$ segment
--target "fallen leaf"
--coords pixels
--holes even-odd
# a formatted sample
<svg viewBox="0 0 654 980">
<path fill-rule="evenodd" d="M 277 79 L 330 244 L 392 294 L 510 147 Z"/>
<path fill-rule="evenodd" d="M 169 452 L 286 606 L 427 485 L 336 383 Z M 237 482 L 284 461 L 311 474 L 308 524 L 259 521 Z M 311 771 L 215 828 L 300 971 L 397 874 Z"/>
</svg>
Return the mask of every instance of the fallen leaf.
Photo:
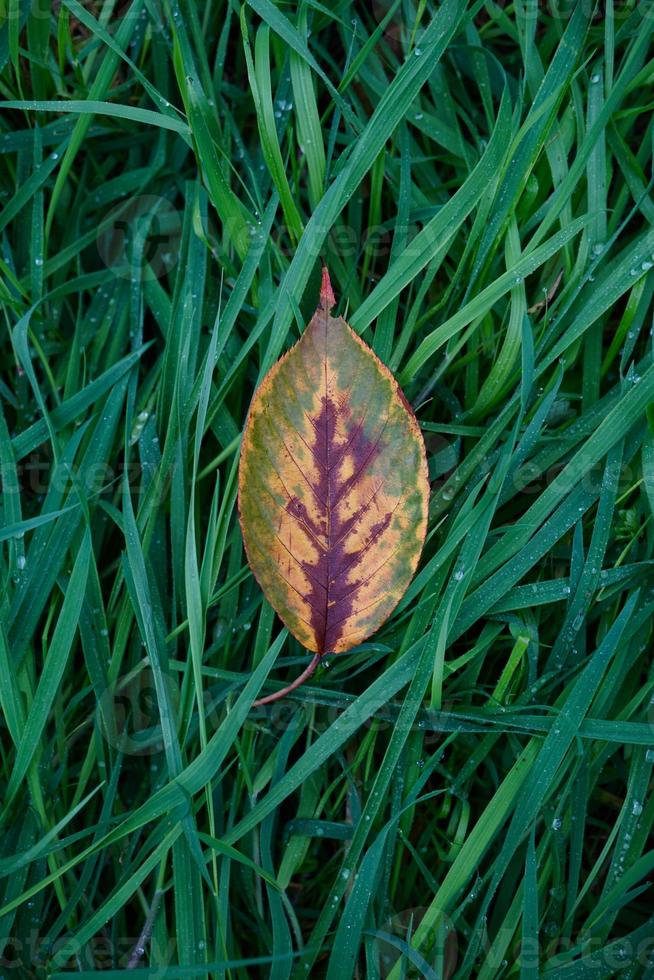
<svg viewBox="0 0 654 980">
<path fill-rule="evenodd" d="M 341 317 L 330 316 L 336 300 L 325 268 L 319 306 L 298 343 L 269 370 L 252 401 L 242 441 L 239 474 L 239 512 L 248 563 L 268 600 L 299 643 L 318 654 L 343 652 L 367 639 L 387 619 L 409 584 L 418 563 L 426 532 L 429 486 L 423 437 L 410 406 L 389 370 Z"/>
</svg>

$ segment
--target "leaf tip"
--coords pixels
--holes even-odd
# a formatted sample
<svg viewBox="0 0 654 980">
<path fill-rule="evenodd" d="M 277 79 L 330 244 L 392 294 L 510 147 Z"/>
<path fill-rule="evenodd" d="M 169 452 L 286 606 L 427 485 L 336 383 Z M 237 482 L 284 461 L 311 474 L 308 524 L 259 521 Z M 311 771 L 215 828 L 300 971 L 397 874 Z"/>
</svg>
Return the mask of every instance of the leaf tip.
<svg viewBox="0 0 654 980">
<path fill-rule="evenodd" d="M 333 290 L 328 270 L 326 265 L 323 265 L 322 270 L 322 280 L 320 294 L 320 307 L 328 313 L 336 303 L 336 299 Z"/>
</svg>

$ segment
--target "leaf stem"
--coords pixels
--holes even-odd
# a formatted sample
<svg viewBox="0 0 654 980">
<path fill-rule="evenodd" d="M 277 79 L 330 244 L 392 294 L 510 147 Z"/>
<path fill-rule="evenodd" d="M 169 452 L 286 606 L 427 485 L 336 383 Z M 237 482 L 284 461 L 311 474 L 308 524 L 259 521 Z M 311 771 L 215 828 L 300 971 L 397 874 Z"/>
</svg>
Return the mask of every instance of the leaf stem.
<svg viewBox="0 0 654 980">
<path fill-rule="evenodd" d="M 258 700 L 253 703 L 252 707 L 256 707 L 276 701 L 282 698 L 302 685 L 308 679 L 312 676 L 319 664 L 321 659 L 321 654 L 316 653 L 307 667 L 291 684 L 279 691 Z"/>
<path fill-rule="evenodd" d="M 320 295 L 320 308 L 329 313 L 332 308 L 336 303 L 335 297 L 331 283 L 329 273 L 326 265 L 323 265 L 322 270 L 322 279 Z"/>
</svg>

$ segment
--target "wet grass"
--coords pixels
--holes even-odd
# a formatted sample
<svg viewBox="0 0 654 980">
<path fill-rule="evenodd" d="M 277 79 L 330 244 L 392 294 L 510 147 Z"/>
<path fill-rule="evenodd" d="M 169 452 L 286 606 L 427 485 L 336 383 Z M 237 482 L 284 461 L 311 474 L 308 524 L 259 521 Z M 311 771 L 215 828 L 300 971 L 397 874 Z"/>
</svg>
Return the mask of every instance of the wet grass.
<svg viewBox="0 0 654 980">
<path fill-rule="evenodd" d="M 0 32 L 0 119 L 2 366 L 0 383 L 1 545 L 0 975 L 171 977 L 605 977 L 652 976 L 652 694 L 654 445 L 652 115 L 652 10 L 648 4 L 574 8 L 458 2 L 306 3 L 141 0 L 20 4 L 9 0 Z M 425 432 L 432 484 L 429 534 L 419 572 L 390 621 L 363 647 L 328 660 L 310 682 L 279 704 L 251 710 L 254 700 L 287 684 L 308 661 L 266 604 L 245 563 L 234 501 L 240 432 L 257 381 L 298 335 L 316 304 L 321 257 L 329 264 L 341 311 L 399 378 Z"/>
</svg>

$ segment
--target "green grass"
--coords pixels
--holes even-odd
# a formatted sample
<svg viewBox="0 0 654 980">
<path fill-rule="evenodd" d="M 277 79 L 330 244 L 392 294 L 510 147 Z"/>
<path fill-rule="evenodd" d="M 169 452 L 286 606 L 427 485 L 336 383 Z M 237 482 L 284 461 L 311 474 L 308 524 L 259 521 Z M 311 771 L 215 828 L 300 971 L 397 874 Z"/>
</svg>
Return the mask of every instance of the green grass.
<svg viewBox="0 0 654 980">
<path fill-rule="evenodd" d="M 654 230 L 652 98 L 654 10 L 648 2 L 590 5 L 407 0 L 292 4 L 267 0 L 6 2 L 0 32 L 0 299 L 4 312 L 0 385 L 0 739 L 0 977 L 88 976 L 181 977 L 562 978 L 654 977 L 652 897 L 654 798 L 649 789 L 654 755 L 652 620 L 654 613 Z M 321 258 L 328 262 L 342 312 L 398 376 L 425 432 L 433 488 L 428 537 L 419 571 L 390 621 L 361 648 L 327 660 L 310 682 L 279 704 L 251 710 L 252 702 L 293 680 L 308 660 L 265 602 L 245 563 L 235 504 L 239 440 L 251 396 L 266 370 L 298 336 L 317 302 Z"/>
</svg>

